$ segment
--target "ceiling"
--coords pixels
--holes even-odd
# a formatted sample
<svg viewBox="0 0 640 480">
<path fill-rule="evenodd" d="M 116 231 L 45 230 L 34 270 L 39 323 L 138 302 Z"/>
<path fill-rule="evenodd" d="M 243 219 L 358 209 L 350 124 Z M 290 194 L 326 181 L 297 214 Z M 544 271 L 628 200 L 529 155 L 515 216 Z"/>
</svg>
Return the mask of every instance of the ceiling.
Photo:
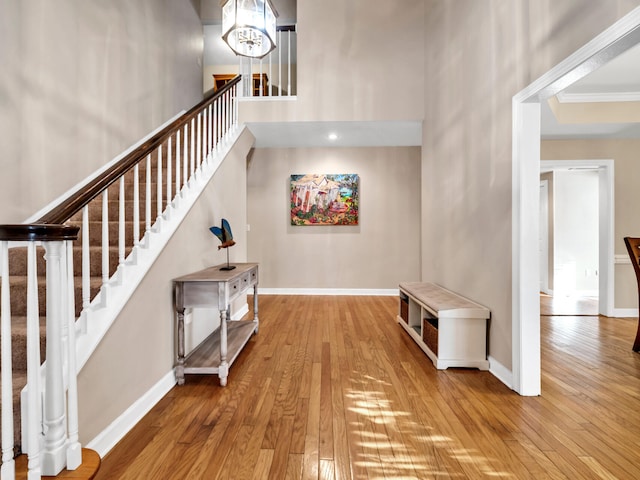
<svg viewBox="0 0 640 480">
<path fill-rule="evenodd" d="M 640 44 L 612 60 L 607 64 L 568 87 L 556 97 L 560 105 L 590 104 L 590 108 L 598 108 L 599 103 L 604 110 L 603 102 L 607 104 L 633 102 L 640 102 Z M 599 123 L 559 123 L 547 102 L 542 102 L 541 121 L 541 139 L 591 138 L 595 139 L 630 138 L 640 138 L 640 122 L 631 123 L 624 121 L 619 122 L 611 121 Z M 639 105 L 635 103 L 626 103 L 631 108 L 637 109 Z"/>
</svg>

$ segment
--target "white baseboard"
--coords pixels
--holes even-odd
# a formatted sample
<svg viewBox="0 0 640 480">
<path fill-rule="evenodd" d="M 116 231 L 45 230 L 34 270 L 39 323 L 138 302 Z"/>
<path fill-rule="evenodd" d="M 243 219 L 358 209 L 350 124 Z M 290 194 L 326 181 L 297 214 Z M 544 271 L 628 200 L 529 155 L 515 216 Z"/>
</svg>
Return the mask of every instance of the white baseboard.
<svg viewBox="0 0 640 480">
<path fill-rule="evenodd" d="M 87 448 L 95 450 L 102 458 L 136 425 L 173 387 L 176 383 L 175 373 L 173 369 L 158 382 L 97 436 L 86 445 Z"/>
<path fill-rule="evenodd" d="M 247 303 L 244 303 L 242 307 L 236 311 L 231 315 L 231 320 L 239 320 L 243 318 L 243 316 L 249 313 L 249 308 Z"/>
<path fill-rule="evenodd" d="M 512 371 L 508 369 L 494 358 L 490 356 L 488 357 L 489 363 L 489 371 L 497 378 L 508 387 L 513 390 L 513 376 Z"/>
<path fill-rule="evenodd" d="M 614 308 L 613 313 L 613 318 L 617 318 L 638 317 L 640 311 L 636 308 Z"/>
<path fill-rule="evenodd" d="M 327 295 L 336 296 L 340 295 L 359 296 L 397 296 L 399 292 L 398 289 L 349 289 L 327 288 L 258 288 L 258 294 L 273 295 Z"/>
</svg>

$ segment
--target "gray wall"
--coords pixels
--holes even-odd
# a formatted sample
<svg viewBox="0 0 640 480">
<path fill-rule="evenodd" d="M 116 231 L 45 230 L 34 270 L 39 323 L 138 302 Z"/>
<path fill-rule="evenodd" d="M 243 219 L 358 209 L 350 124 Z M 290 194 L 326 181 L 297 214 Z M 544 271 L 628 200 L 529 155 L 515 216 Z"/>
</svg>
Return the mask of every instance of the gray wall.
<svg viewBox="0 0 640 480">
<path fill-rule="evenodd" d="M 226 252 L 217 248 L 219 241 L 207 230 L 211 225 L 219 225 L 222 217 L 227 218 L 233 227 L 246 224 L 246 157 L 255 139 L 246 129 L 237 143 L 166 247 L 80 373 L 78 379 L 79 393 L 81 442 L 85 444 L 105 429 L 172 369 L 174 364 L 174 316 L 172 302 L 172 279 L 214 265 L 226 262 Z M 247 237 L 243 228 L 233 228 L 234 238 L 237 243 L 230 251 L 230 261 L 241 262 L 247 260 Z"/>
<path fill-rule="evenodd" d="M 425 114 L 422 159 L 422 279 L 439 283 L 491 308 L 490 355 L 507 368 L 511 368 L 512 343 L 511 338 L 511 223 L 512 97 L 525 87 L 638 5 L 638 1 L 546 0 L 458 0 L 454 2 L 427 0 L 425 16 Z"/>
<path fill-rule="evenodd" d="M 197 11 L 189 0 L 87 0 L 80 2 L 72 0 L 3 0 L 0 4 L 0 129 L 3 139 L 0 146 L 0 223 L 21 222 L 43 207 L 181 110 L 190 108 L 202 98 L 202 28 Z"/>
<path fill-rule="evenodd" d="M 296 148 L 284 149 L 270 148 L 256 149 L 251 156 L 248 175 L 248 221 L 250 225 L 248 258 L 261 264 L 261 287 L 280 288 L 395 289 L 400 281 L 418 281 L 420 276 L 420 149 L 416 147 L 383 148 Z M 360 175 L 360 193 L 359 226 L 290 226 L 289 180 L 291 174 L 303 174 L 307 173 L 326 174 L 347 173 Z"/>
</svg>

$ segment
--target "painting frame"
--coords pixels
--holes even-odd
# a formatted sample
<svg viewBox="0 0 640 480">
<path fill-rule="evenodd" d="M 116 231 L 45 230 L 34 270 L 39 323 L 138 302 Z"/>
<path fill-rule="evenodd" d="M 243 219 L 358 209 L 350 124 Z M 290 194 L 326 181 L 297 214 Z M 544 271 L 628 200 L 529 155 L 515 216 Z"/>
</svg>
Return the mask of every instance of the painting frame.
<svg viewBox="0 0 640 480">
<path fill-rule="evenodd" d="M 359 201 L 360 179 L 358 174 L 291 174 L 289 185 L 290 217 L 292 226 L 359 226 Z"/>
</svg>

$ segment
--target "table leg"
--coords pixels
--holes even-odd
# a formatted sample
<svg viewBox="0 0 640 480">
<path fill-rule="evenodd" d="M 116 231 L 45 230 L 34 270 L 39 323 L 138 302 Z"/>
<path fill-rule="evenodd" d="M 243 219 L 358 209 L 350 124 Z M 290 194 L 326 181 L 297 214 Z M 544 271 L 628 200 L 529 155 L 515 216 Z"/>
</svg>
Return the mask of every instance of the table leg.
<svg viewBox="0 0 640 480">
<path fill-rule="evenodd" d="M 178 351 L 176 369 L 176 377 L 178 385 L 183 385 L 185 380 L 184 379 L 185 350 L 184 327 L 184 313 L 185 309 L 177 310 L 178 321 L 177 332 L 178 337 L 177 344 Z"/>
<path fill-rule="evenodd" d="M 255 333 L 258 333 L 259 326 L 258 309 L 258 288 L 257 283 L 254 287 L 253 302 L 253 306 L 254 314 L 253 319 L 256 323 Z"/>
<path fill-rule="evenodd" d="M 229 368 L 227 360 L 227 310 L 220 310 L 220 359 L 221 361 L 218 370 L 219 378 L 221 386 L 226 386 L 227 382 L 228 372 Z"/>
</svg>

